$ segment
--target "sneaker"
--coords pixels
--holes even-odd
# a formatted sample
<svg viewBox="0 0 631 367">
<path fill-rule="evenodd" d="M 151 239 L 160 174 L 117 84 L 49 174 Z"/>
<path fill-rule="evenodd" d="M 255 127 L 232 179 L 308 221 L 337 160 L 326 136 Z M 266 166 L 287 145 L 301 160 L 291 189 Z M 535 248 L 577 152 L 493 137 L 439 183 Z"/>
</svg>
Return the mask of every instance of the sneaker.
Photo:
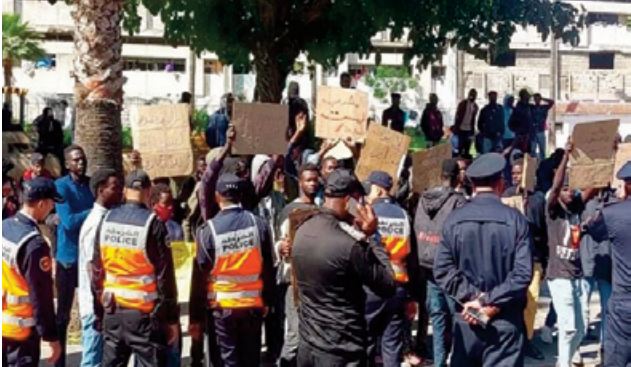
<svg viewBox="0 0 631 367">
<path fill-rule="evenodd" d="M 580 350 L 577 350 L 573 356 L 572 361 L 571 361 L 573 366 L 576 367 L 583 367 L 584 365 L 584 364 Z"/>
<path fill-rule="evenodd" d="M 536 347 L 532 341 L 531 341 L 527 343 L 525 353 L 526 357 L 537 360 L 543 360 L 546 358 L 545 357 L 541 351 Z"/>
<path fill-rule="evenodd" d="M 553 342 L 552 330 L 551 328 L 547 326 L 543 326 L 540 330 L 540 338 L 544 343 L 548 344 L 552 344 Z"/>
</svg>

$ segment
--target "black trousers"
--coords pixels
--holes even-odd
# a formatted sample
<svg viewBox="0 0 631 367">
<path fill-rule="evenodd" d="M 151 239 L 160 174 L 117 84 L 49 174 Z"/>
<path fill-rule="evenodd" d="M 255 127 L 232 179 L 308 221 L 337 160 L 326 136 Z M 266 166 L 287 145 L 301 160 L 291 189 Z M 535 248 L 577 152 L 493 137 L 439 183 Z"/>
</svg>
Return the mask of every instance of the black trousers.
<svg viewBox="0 0 631 367">
<path fill-rule="evenodd" d="M 496 367 L 505 366 L 518 367 L 524 365 L 524 350 L 526 339 L 522 312 L 510 319 L 494 319 L 484 328 L 480 326 L 472 326 L 465 322 L 459 314 L 454 315 L 453 344 L 453 352 L 451 357 L 450 366 L 455 367 L 465 366 L 470 367 Z"/>
<path fill-rule="evenodd" d="M 257 367 L 260 365 L 261 343 L 261 331 L 263 319 L 261 309 L 216 309 L 211 313 L 214 319 L 215 331 L 224 367 Z"/>
<path fill-rule="evenodd" d="M 604 367 L 618 367 L 620 366 L 627 367 L 631 366 L 631 333 L 631 313 L 629 310 L 629 303 L 631 301 L 628 297 L 620 298 L 614 295 L 610 298 L 608 305 L 608 318 L 605 339 L 603 344 L 604 350 Z"/>
<path fill-rule="evenodd" d="M 37 367 L 39 363 L 40 353 L 40 338 L 37 332 L 33 329 L 29 338 L 24 341 L 17 341 L 5 338 L 2 338 L 2 365 L 12 367 Z"/>
<path fill-rule="evenodd" d="M 135 364 L 140 367 L 165 367 L 167 358 L 166 351 L 166 334 L 158 321 L 153 319 L 149 315 L 136 310 L 118 308 L 114 313 L 105 313 L 103 323 L 103 354 L 102 367 L 126 367 L 133 352 L 135 356 Z"/>
<path fill-rule="evenodd" d="M 323 366 L 332 367 L 367 367 L 367 358 L 365 353 L 357 354 L 351 354 L 343 355 L 326 353 L 318 350 L 312 347 L 301 339 L 298 346 L 297 363 L 297 367 L 319 367 Z"/>
<path fill-rule="evenodd" d="M 55 285 L 57 296 L 57 307 L 56 322 L 59 340 L 61 345 L 61 355 L 54 367 L 65 367 L 66 363 L 66 356 L 67 330 L 69 322 L 76 289 L 78 284 L 78 268 L 76 263 L 67 267 L 60 263 L 57 263 L 55 281 Z"/>
</svg>

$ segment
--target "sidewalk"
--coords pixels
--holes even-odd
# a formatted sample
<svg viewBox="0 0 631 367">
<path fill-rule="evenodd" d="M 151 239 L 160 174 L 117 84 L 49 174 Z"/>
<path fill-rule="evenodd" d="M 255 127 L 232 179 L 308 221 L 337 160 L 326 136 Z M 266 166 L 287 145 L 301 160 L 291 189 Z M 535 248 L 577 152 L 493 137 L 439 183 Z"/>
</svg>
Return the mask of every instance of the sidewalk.
<svg viewBox="0 0 631 367">
<path fill-rule="evenodd" d="M 542 361 L 527 359 L 525 365 L 535 367 L 555 367 L 556 359 L 556 337 L 553 344 L 546 344 L 541 341 L 538 336 L 538 332 L 535 333 L 535 344 L 544 354 L 546 358 Z M 599 344 L 595 341 L 589 341 L 583 343 L 580 350 L 583 357 L 584 367 L 593 367 L 597 366 L 599 362 L 598 355 Z M 188 315 L 184 314 L 181 318 L 183 336 L 183 344 L 182 367 L 188 366 L 190 362 L 190 351 L 191 339 L 187 332 L 188 324 Z M 543 325 L 549 306 L 550 300 L 549 296 L 545 296 L 545 290 L 542 290 L 542 296 L 539 300 L 539 304 L 536 319 L 535 329 L 537 330 Z M 72 367 L 79 366 L 81 355 L 81 345 L 68 345 L 67 367 Z M 590 327 L 592 327 L 600 322 L 595 317 L 600 314 L 600 310 L 598 293 L 596 291 L 592 296 L 590 304 Z M 44 361 L 50 354 L 50 350 L 44 345 L 40 362 L 40 366 L 51 366 Z M 596 330 L 590 330 L 589 334 L 594 334 Z M 183 313 L 188 307 L 182 307 Z M 129 366 L 133 367 L 133 363 L 130 362 Z M 407 366 L 404 362 L 403 366 Z"/>
</svg>

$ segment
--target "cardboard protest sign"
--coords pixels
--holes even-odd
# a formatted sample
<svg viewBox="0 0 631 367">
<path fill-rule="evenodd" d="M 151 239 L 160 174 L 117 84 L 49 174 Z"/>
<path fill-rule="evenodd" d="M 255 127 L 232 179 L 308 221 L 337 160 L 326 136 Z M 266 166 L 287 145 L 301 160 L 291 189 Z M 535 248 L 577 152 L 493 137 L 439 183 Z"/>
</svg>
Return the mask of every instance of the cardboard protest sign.
<svg viewBox="0 0 631 367">
<path fill-rule="evenodd" d="M 287 142 L 285 137 L 289 116 L 289 112 L 288 105 L 284 105 L 267 103 L 235 103 L 233 109 L 233 114 L 231 122 L 235 127 L 237 136 L 233 149 L 233 153 L 238 154 L 284 154 L 287 150 Z"/>
<path fill-rule="evenodd" d="M 367 179 L 370 173 L 375 170 L 380 170 L 386 172 L 392 177 L 394 182 L 397 182 L 399 168 L 404 157 L 407 153 L 411 138 L 407 136 L 375 123 L 369 126 L 365 145 L 362 150 L 355 172 L 360 181 Z"/>
<path fill-rule="evenodd" d="M 606 120 L 579 124 L 575 125 L 572 135 L 572 139 L 574 146 L 570 160 L 569 183 L 570 187 L 575 188 L 583 189 L 591 187 L 605 187 L 610 183 L 614 166 L 614 140 L 618 130 L 619 124 L 619 120 Z"/>
<path fill-rule="evenodd" d="M 631 160 L 631 143 L 624 143 L 618 145 L 618 149 L 615 156 L 615 162 L 614 166 L 612 182 L 611 187 L 616 189 L 619 197 L 623 197 L 621 196 L 624 195 L 624 181 L 620 180 L 615 177 L 618 172 L 622 167 L 626 163 Z"/>
<path fill-rule="evenodd" d="M 138 150 L 142 154 L 143 168 L 152 178 L 163 177 L 186 176 L 193 172 L 193 155 L 190 137 L 189 114 L 189 104 L 166 104 L 164 105 L 155 105 L 139 106 L 131 113 L 131 124 L 134 149 Z"/>
<path fill-rule="evenodd" d="M 517 195 L 517 196 L 506 197 L 502 197 L 501 199 L 502 203 L 512 208 L 514 208 L 518 210 L 523 214 L 524 214 L 524 201 L 522 196 Z"/>
<path fill-rule="evenodd" d="M 368 102 L 368 95 L 363 92 L 351 89 L 346 89 L 334 87 L 320 86 L 317 92 L 316 117 L 316 124 L 315 135 L 320 138 L 344 138 L 351 137 L 354 141 L 363 142 L 367 132 Z"/>
<path fill-rule="evenodd" d="M 417 152 L 412 155 L 413 169 L 413 191 L 419 193 L 425 190 L 441 184 L 441 173 L 443 160 L 448 159 L 452 157 L 451 144 L 447 143 L 444 143 L 426 150 Z"/>
<path fill-rule="evenodd" d="M 522 177 L 520 185 L 526 192 L 534 191 L 536 179 L 536 171 L 538 166 L 538 162 L 537 158 L 533 157 L 532 158 L 529 154 L 525 154 L 523 161 L 524 161 L 523 166 Z"/>
</svg>

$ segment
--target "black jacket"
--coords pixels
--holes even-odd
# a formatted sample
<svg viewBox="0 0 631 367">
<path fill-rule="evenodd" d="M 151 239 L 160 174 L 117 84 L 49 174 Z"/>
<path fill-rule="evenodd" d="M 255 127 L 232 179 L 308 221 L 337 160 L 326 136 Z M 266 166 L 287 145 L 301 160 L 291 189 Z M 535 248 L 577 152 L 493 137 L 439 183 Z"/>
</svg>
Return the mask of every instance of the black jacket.
<svg viewBox="0 0 631 367">
<path fill-rule="evenodd" d="M 466 203 L 466 199 L 462 193 L 455 192 L 453 188 L 437 187 L 423 193 L 419 201 L 414 221 L 414 228 L 418 249 L 418 259 L 419 265 L 425 269 L 432 270 L 437 246 L 439 243 L 443 225 L 449 214 L 455 209 L 462 206 Z"/>
<path fill-rule="evenodd" d="M 292 254 L 295 279 L 298 290 L 299 306 L 299 328 L 301 343 L 306 343 L 312 348 L 321 352 L 338 356 L 350 355 L 354 357 L 365 353 L 366 343 L 365 298 L 364 285 L 380 297 L 387 298 L 394 294 L 396 287 L 393 271 L 384 248 L 378 241 L 367 242 L 361 233 L 345 223 L 339 221 L 330 210 L 322 209 L 316 211 L 299 226 L 296 232 Z"/>
</svg>

